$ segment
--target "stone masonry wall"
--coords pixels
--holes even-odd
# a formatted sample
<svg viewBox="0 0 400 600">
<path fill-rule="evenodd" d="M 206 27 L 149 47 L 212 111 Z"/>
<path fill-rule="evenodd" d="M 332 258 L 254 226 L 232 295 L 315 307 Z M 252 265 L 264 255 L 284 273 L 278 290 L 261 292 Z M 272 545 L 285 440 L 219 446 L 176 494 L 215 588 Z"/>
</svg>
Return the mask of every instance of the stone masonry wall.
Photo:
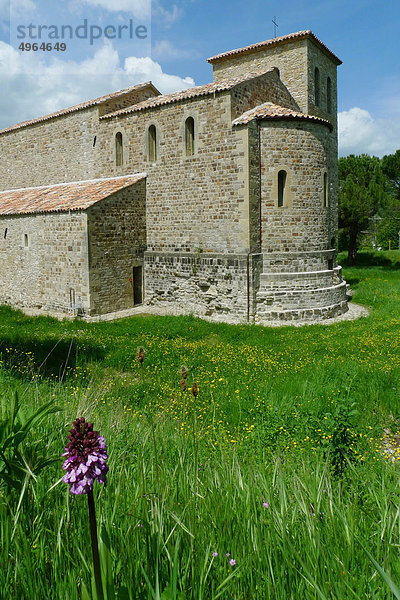
<svg viewBox="0 0 400 600">
<path fill-rule="evenodd" d="M 97 106 L 88 109 L 76 112 L 16 130 L 0 134 L 0 154 L 2 158 L 2 168 L 0 180 L 0 189 L 4 190 L 45 185 L 56 183 L 92 179 L 95 172 L 99 154 L 97 143 L 99 134 L 98 111 Z M 97 135 L 95 146 L 93 140 Z"/>
<path fill-rule="evenodd" d="M 26 307 L 67 313 L 73 311 L 72 303 L 89 309 L 89 288 L 87 254 L 86 215 L 82 212 L 72 212 L 6 217 L 0 217 L 0 304 L 8 304 L 22 308 Z"/>
<path fill-rule="evenodd" d="M 335 132 L 337 128 L 337 68 L 335 63 L 313 43 L 309 42 L 308 47 L 308 104 L 307 113 L 329 120 Z M 316 107 L 315 100 L 315 79 L 314 74 L 316 66 L 319 70 L 320 78 L 320 104 Z M 331 111 L 328 113 L 327 104 L 327 79 L 329 76 L 331 80 Z"/>
<path fill-rule="evenodd" d="M 143 266 L 143 255 L 146 245 L 146 190 L 145 179 L 115 194 L 88 209 L 89 258 L 90 268 L 90 314 L 101 314 L 131 308 L 133 304 L 132 271 L 133 267 Z"/>
<path fill-rule="evenodd" d="M 0 180 L 0 189 L 3 190 L 90 179 L 105 176 L 98 173 L 98 164 L 100 159 L 99 138 L 101 131 L 99 116 L 128 106 L 156 95 L 152 87 L 135 90 L 118 98 L 113 98 L 98 106 L 93 106 L 11 131 L 0 133 L 0 155 L 2 159 L 2 168 Z"/>
<path fill-rule="evenodd" d="M 240 54 L 225 58 L 213 64 L 214 81 L 219 81 L 248 73 L 254 73 L 260 70 L 275 67 L 279 69 L 280 78 L 303 112 L 321 117 L 329 120 L 336 130 L 337 106 L 337 66 L 335 61 L 315 43 L 310 39 L 305 39 L 285 43 L 274 47 L 261 48 L 248 54 Z M 314 72 L 316 66 L 320 72 L 320 105 L 316 107 L 315 102 Z M 332 108 L 330 114 L 327 110 L 327 79 L 329 75 L 332 86 Z"/>
<path fill-rule="evenodd" d="M 253 233 L 249 233 L 249 182 L 244 159 L 247 150 L 248 140 L 231 127 L 231 117 L 267 99 L 290 105 L 290 97 L 275 73 L 268 73 L 252 82 L 247 82 L 231 91 L 235 95 L 231 104 L 231 93 L 202 97 L 116 118 L 98 120 L 96 108 L 75 113 L 0 136 L 0 151 L 5 158 L 5 173 L 0 184 L 3 189 L 73 180 L 88 179 L 148 171 L 148 249 L 153 250 L 195 251 L 199 248 L 211 252 L 246 252 L 254 248 Z M 195 119 L 195 156 L 186 157 L 184 147 L 184 122 L 189 115 Z M 149 162 L 147 148 L 148 126 L 156 124 L 158 139 L 158 156 L 156 162 Z M 124 141 L 124 164 L 118 168 L 115 163 L 115 133 L 121 130 Z"/>
<path fill-rule="evenodd" d="M 330 135 L 329 128 L 320 124 L 292 122 L 265 122 L 261 125 L 261 145 L 262 163 L 261 170 L 262 184 L 262 249 L 263 253 L 274 252 L 301 252 L 315 250 L 328 250 L 331 246 L 331 239 L 337 232 L 331 230 L 330 212 L 336 205 L 337 199 L 330 193 L 328 197 L 328 207 L 323 207 L 323 193 L 324 173 L 326 172 L 330 181 L 332 164 L 329 158 L 328 140 Z M 288 205 L 277 207 L 277 179 L 279 170 L 287 170 L 287 176 L 285 193 L 288 199 Z"/>
<path fill-rule="evenodd" d="M 151 250 L 195 251 L 200 247 L 206 251 L 234 252 L 242 251 L 249 246 L 247 199 L 245 195 L 246 184 L 238 173 L 237 160 L 245 154 L 244 141 L 232 130 L 231 95 L 227 92 L 211 96 L 206 96 L 112 119 L 104 118 L 98 121 L 97 108 L 84 110 L 0 135 L 0 151 L 4 166 L 0 183 L 1 189 L 7 189 L 144 172 L 148 172 L 148 245 Z M 184 147 L 185 119 L 190 116 L 195 119 L 195 155 L 187 158 Z M 156 162 L 149 162 L 147 140 L 149 124 L 157 125 L 158 155 Z M 115 135 L 119 130 L 123 136 L 123 165 L 117 167 L 115 157 Z"/>
<path fill-rule="evenodd" d="M 329 215 L 329 229 L 330 237 L 335 240 L 333 245 L 337 247 L 337 234 L 338 212 L 337 202 L 338 192 L 338 163 L 337 159 L 338 153 L 337 126 L 337 69 L 335 63 L 324 53 L 319 50 L 314 44 L 310 42 L 308 48 L 308 70 L 309 100 L 308 113 L 328 120 L 331 124 L 333 129 L 331 134 L 328 136 L 326 146 L 327 158 L 329 165 L 329 192 L 331 200 L 331 209 Z M 320 107 L 315 106 L 314 72 L 315 67 L 318 67 L 320 74 Z M 332 105 L 331 112 L 327 112 L 327 81 L 328 75 L 331 80 L 332 90 L 331 101 Z"/>
<path fill-rule="evenodd" d="M 149 87 L 140 88 L 136 90 L 132 90 L 130 93 L 122 95 L 123 96 L 113 98 L 99 105 L 98 110 L 100 115 L 108 114 L 115 111 L 128 107 L 152 97 L 158 95 L 155 91 L 152 86 L 147 86 Z"/>
<path fill-rule="evenodd" d="M 335 135 L 328 127 L 320 124 L 289 121 L 271 122 L 265 121 L 260 123 L 261 171 L 261 215 L 263 267 L 260 277 L 260 285 L 255 298 L 255 322 L 262 323 L 278 319 L 288 320 L 329 318 L 347 311 L 346 296 L 346 285 L 342 278 L 340 267 L 336 266 L 337 200 L 336 159 L 334 151 Z M 287 173 L 283 206 L 278 207 L 278 173 L 282 169 Z M 324 206 L 324 173 L 328 176 L 328 205 Z"/>
<path fill-rule="evenodd" d="M 232 255 L 193 253 L 162 253 L 145 252 L 145 275 L 147 304 L 162 307 L 163 311 L 172 313 L 181 312 L 210 318 L 215 321 L 232 322 L 246 322 L 248 317 L 249 299 L 247 289 L 248 255 Z"/>
<path fill-rule="evenodd" d="M 237 167 L 246 150 L 246 142 L 232 130 L 230 93 L 226 92 L 211 96 L 205 96 L 115 118 L 106 118 L 101 120 L 103 132 L 99 143 L 102 159 L 98 164 L 98 173 L 105 177 L 138 172 L 147 172 L 147 245 L 149 251 L 204 252 L 225 252 L 234 253 L 246 251 L 249 245 L 248 236 L 248 210 L 246 192 L 246 184 Z M 193 117 L 195 125 L 195 156 L 185 156 L 185 122 L 188 117 Z M 126 140 L 126 152 L 123 166 L 116 167 L 113 152 L 114 135 L 120 130 Z M 157 130 L 157 161 L 149 161 L 147 138 L 150 125 L 155 125 Z"/>
<path fill-rule="evenodd" d="M 269 68 L 276 67 L 279 69 L 281 80 L 290 92 L 300 108 L 303 112 L 307 112 L 308 104 L 308 80 L 307 57 L 307 40 L 297 40 L 274 47 L 261 48 L 256 52 L 245 54 L 234 55 L 226 58 L 213 64 L 213 71 L 214 81 L 219 81 Z"/>
<path fill-rule="evenodd" d="M 245 129 L 248 133 L 248 167 L 249 189 L 250 239 L 250 246 L 251 252 L 261 252 L 260 204 L 261 198 L 261 185 L 260 170 L 261 158 L 260 154 L 259 125 L 258 121 L 252 120 Z M 238 131 L 243 128 L 237 128 Z"/>
<path fill-rule="evenodd" d="M 299 111 L 299 107 L 282 82 L 276 69 L 271 72 L 268 72 L 261 76 L 244 82 L 234 88 L 231 93 L 232 99 L 232 121 L 250 109 L 260 105 L 268 101 L 278 105 L 294 109 Z"/>
</svg>

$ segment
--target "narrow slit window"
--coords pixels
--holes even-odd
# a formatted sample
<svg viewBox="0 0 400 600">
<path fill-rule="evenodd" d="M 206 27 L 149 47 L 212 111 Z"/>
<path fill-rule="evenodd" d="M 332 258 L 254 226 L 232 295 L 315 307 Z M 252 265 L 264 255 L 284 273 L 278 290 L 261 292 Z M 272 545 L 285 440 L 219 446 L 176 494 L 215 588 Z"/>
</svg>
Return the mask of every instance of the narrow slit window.
<svg viewBox="0 0 400 600">
<path fill-rule="evenodd" d="M 324 173 L 323 182 L 323 205 L 325 208 L 328 207 L 328 177 L 327 173 Z"/>
<path fill-rule="evenodd" d="M 332 112 L 332 86 L 331 79 L 329 76 L 327 79 L 327 112 L 330 113 Z"/>
<path fill-rule="evenodd" d="M 278 207 L 282 207 L 284 206 L 285 194 L 285 190 L 287 174 L 285 170 L 280 170 L 278 174 Z"/>
<path fill-rule="evenodd" d="M 157 159 L 157 133 L 155 125 L 151 125 L 149 128 L 148 133 L 148 139 L 149 157 L 149 161 L 154 163 Z"/>
<path fill-rule="evenodd" d="M 185 140 L 186 152 L 186 156 L 193 156 L 195 150 L 194 127 L 194 119 L 191 117 L 187 117 L 185 124 Z"/>
<path fill-rule="evenodd" d="M 7 237 L 8 228 L 5 228 L 4 233 L 4 239 L 8 238 Z"/>
<path fill-rule="evenodd" d="M 29 241 L 28 234 L 24 234 L 24 246 L 27 247 L 29 246 Z"/>
<path fill-rule="evenodd" d="M 315 100 L 315 104 L 316 106 L 320 106 L 320 73 L 318 67 L 316 67 L 314 73 L 314 84 Z"/>
<path fill-rule="evenodd" d="M 123 140 L 122 133 L 118 132 L 115 137 L 116 153 L 116 166 L 122 166 L 123 164 Z"/>
</svg>

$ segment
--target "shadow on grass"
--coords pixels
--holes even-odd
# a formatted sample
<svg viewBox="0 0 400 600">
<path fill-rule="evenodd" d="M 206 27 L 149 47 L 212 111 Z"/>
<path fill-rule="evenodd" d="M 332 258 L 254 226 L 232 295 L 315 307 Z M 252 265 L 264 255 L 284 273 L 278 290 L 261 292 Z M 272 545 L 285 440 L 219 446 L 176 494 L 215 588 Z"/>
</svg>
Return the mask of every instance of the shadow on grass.
<svg viewBox="0 0 400 600">
<path fill-rule="evenodd" d="M 63 338 L 58 341 L 53 338 L 47 339 L 11 338 L 1 336 L 0 341 L 0 359 L 3 367 L 12 371 L 15 376 L 25 379 L 34 377 L 45 378 L 62 381 L 76 373 L 77 366 L 91 362 L 103 360 L 104 351 L 98 347 L 85 343 L 84 347 L 78 344 L 73 337 Z"/>
<path fill-rule="evenodd" d="M 364 251 L 357 254 L 356 264 L 351 266 L 355 268 L 380 267 L 391 270 L 400 270 L 400 252 L 368 252 Z M 344 267 L 349 267 L 347 254 L 340 254 L 340 264 Z"/>
<path fill-rule="evenodd" d="M 350 287 L 355 286 L 359 284 L 361 280 L 357 278 L 346 278 L 346 283 L 350 285 Z"/>
</svg>

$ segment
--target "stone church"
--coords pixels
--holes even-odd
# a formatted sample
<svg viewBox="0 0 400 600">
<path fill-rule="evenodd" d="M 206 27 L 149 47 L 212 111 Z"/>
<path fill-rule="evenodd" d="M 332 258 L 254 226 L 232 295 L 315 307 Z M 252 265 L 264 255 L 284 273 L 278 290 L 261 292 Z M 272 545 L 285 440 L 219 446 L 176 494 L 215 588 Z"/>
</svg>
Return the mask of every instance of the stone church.
<svg viewBox="0 0 400 600">
<path fill-rule="evenodd" d="M 151 81 L 0 130 L 1 177 L 0 182 L 0 303 L 50 314 L 78 314 L 86 318 L 146 306 L 146 312 L 189 313 L 219 321 L 267 323 L 272 321 L 314 320 L 337 316 L 347 310 L 346 286 L 336 261 L 337 223 L 337 67 L 342 62 L 310 31 L 302 31 L 219 54 L 207 60 L 213 67 L 213 83 L 162 96 Z"/>
</svg>

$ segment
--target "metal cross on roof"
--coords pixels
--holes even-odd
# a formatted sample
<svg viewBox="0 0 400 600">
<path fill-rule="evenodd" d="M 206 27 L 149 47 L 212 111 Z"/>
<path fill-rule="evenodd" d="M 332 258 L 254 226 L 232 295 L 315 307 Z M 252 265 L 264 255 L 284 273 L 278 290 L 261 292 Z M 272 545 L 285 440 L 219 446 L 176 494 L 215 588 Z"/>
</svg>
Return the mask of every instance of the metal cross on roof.
<svg viewBox="0 0 400 600">
<path fill-rule="evenodd" d="M 277 31 L 278 25 L 276 21 L 277 19 L 275 15 L 272 21 L 272 22 L 274 25 L 274 38 L 278 37 L 277 36 Z"/>
</svg>

